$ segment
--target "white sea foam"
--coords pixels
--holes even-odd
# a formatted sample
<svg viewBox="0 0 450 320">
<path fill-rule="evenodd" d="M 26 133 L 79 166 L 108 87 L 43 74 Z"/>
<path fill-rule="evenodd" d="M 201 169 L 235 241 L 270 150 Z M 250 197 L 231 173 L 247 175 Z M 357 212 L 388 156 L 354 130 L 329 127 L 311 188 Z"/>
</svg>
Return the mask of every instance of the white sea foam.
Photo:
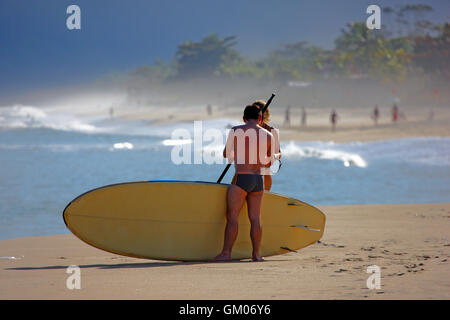
<svg viewBox="0 0 450 320">
<path fill-rule="evenodd" d="M 45 128 L 66 131 L 73 131 L 89 133 L 94 133 L 104 131 L 94 125 L 88 120 L 81 119 L 70 113 L 50 113 L 44 109 L 31 106 L 16 105 L 9 107 L 4 107 L 0 108 L 0 129 L 14 129 L 37 128 Z"/>
<path fill-rule="evenodd" d="M 25 106 L 15 105 L 17 106 L 13 106 L 9 114 L 16 117 L 20 117 L 37 120 L 39 119 L 43 119 L 47 117 L 46 113 L 40 109 L 30 106 Z"/>
<path fill-rule="evenodd" d="M 92 134 L 98 133 L 115 134 L 135 136 L 149 136 L 165 138 L 170 146 L 172 133 L 177 129 L 183 129 L 193 137 L 194 133 L 194 121 L 162 124 L 158 124 L 146 121 L 135 120 L 131 121 L 111 117 L 107 115 L 100 116 L 96 115 L 86 116 L 88 115 L 79 116 L 67 109 L 59 108 L 40 108 L 32 106 L 16 105 L 15 106 L 3 107 L 0 108 L 0 129 L 27 129 L 44 128 L 56 130 L 78 132 Z M 216 129 L 224 131 L 240 122 L 232 119 L 222 118 L 224 119 L 217 119 L 205 120 L 198 123 L 204 133 L 209 129 Z"/>
<path fill-rule="evenodd" d="M 367 162 L 358 154 L 339 150 L 339 146 L 331 142 L 329 143 L 320 142 L 314 143 L 303 143 L 290 141 L 289 143 L 282 143 L 281 148 L 283 157 L 290 158 L 315 158 L 327 160 L 337 160 L 342 162 L 344 166 L 348 167 L 351 166 L 355 166 L 363 168 L 367 167 Z"/>
<path fill-rule="evenodd" d="M 118 142 L 120 143 L 115 143 L 113 146 L 114 149 L 121 149 L 130 150 L 134 148 L 133 144 L 129 142 Z"/>
<path fill-rule="evenodd" d="M 205 120 L 196 124 L 201 127 L 203 135 L 210 129 L 216 129 L 223 132 L 223 143 L 212 143 L 204 140 L 201 146 L 196 145 L 194 135 L 194 121 L 159 124 L 143 121 L 128 121 L 117 118 L 112 118 L 107 115 L 101 116 L 78 116 L 73 113 L 61 108 L 40 108 L 32 106 L 16 105 L 0 108 L 0 129 L 26 129 L 45 128 L 62 131 L 92 134 L 103 134 L 120 135 L 124 139 L 114 143 L 101 143 L 97 141 L 68 144 L 56 144 L 52 141 L 45 145 L 13 143 L 9 144 L 0 144 L 0 149 L 44 148 L 56 152 L 65 152 L 89 150 L 149 150 L 159 146 L 172 147 L 187 144 L 193 144 L 192 152 L 201 147 L 203 152 L 210 154 L 214 153 L 221 154 L 226 138 L 226 130 L 241 122 L 231 119 L 225 118 Z M 304 142 L 294 141 L 282 143 L 281 147 L 284 159 L 316 159 L 342 162 L 343 166 L 365 168 L 372 162 L 383 161 L 407 162 L 428 165 L 450 166 L 450 139 L 437 137 L 420 137 L 367 142 L 338 143 L 330 142 Z M 157 138 L 159 142 L 152 141 L 135 143 L 133 136 L 145 136 Z M 177 129 L 181 129 L 187 133 L 187 137 L 172 137 L 172 133 Z"/>
<path fill-rule="evenodd" d="M 444 137 L 418 137 L 414 138 L 406 138 L 367 142 L 334 143 L 332 142 L 295 142 L 293 141 L 281 144 L 283 156 L 287 158 L 296 158 L 300 159 L 313 158 L 329 160 L 337 160 L 342 162 L 344 166 L 353 166 L 364 168 L 368 166 L 371 162 L 386 163 L 393 162 L 412 163 L 439 166 L 450 166 L 450 138 Z"/>
<path fill-rule="evenodd" d="M 293 141 L 281 143 L 281 148 L 283 159 L 295 161 L 300 161 L 308 159 L 316 159 L 328 161 L 340 161 L 344 167 L 351 167 L 366 168 L 373 162 L 384 163 L 395 162 L 412 163 L 428 165 L 450 166 L 450 138 L 428 137 L 421 138 L 413 138 L 395 139 L 371 142 L 360 142 L 340 143 L 316 141 L 317 142 L 305 142 Z M 201 152 L 209 154 L 221 154 L 225 144 L 217 143 L 209 143 L 204 141 L 201 147 Z M 199 146 L 193 144 L 192 150 L 198 151 Z"/>
</svg>

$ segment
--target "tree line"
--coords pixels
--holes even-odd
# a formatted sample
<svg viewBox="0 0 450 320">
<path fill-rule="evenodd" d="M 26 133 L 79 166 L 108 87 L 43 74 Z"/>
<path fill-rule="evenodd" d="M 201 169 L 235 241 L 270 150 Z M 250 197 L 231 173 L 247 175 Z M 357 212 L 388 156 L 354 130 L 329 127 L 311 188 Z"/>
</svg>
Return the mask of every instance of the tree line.
<svg viewBox="0 0 450 320">
<path fill-rule="evenodd" d="M 355 22 L 347 24 L 334 42 L 334 49 L 328 50 L 304 41 L 286 44 L 277 50 L 270 52 L 263 58 L 255 59 L 243 57 L 235 48 L 237 41 L 236 35 L 223 37 L 213 33 L 196 42 L 187 41 L 178 45 L 173 61 L 167 62 L 158 60 L 152 65 L 144 65 L 130 71 L 129 75 L 145 79 L 152 82 L 161 82 L 201 78 L 265 80 L 274 81 L 309 81 L 317 79 L 342 78 L 368 78 L 384 82 L 398 82 L 410 75 L 424 75 L 437 76 L 446 80 L 450 80 L 450 23 L 436 25 L 425 19 L 427 13 L 433 10 L 430 6 L 421 4 L 383 8 L 383 24 L 381 30 L 369 30 L 364 22 Z"/>
</svg>

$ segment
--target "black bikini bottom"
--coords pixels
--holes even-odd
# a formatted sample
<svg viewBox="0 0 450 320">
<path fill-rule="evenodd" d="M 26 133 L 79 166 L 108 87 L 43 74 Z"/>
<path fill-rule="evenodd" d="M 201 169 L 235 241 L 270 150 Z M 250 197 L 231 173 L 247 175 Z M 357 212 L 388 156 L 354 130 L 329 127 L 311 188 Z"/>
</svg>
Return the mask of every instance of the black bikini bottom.
<svg viewBox="0 0 450 320">
<path fill-rule="evenodd" d="M 264 189 L 264 184 L 263 177 L 262 175 L 254 174 L 238 174 L 237 176 L 236 185 L 248 193 L 250 192 L 254 192 L 263 191 Z"/>
</svg>

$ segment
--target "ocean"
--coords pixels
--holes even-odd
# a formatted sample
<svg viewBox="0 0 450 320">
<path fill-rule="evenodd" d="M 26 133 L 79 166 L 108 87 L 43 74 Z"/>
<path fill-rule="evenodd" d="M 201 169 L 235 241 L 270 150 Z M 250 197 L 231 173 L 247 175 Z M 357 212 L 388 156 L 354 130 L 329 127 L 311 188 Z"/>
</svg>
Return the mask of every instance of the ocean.
<svg viewBox="0 0 450 320">
<path fill-rule="evenodd" d="M 157 180 L 216 181 L 225 167 L 225 162 L 213 164 L 175 164 L 173 159 L 180 151 L 189 152 L 188 158 L 194 163 L 197 155 L 205 153 L 221 155 L 223 144 L 211 144 L 205 136 L 200 146 L 194 136 L 195 127 L 193 122 L 158 124 L 146 121 L 127 121 L 105 116 L 77 116 L 71 112 L 20 105 L 0 108 L 0 240 L 18 237 L 69 233 L 63 222 L 62 213 L 66 205 L 77 196 L 91 189 L 110 184 L 134 181 Z M 283 154 L 281 170 L 273 177 L 273 192 L 293 197 L 314 205 L 429 203 L 450 202 L 450 138 L 436 137 L 416 137 L 370 142 L 337 143 L 330 141 L 285 141 L 281 146 Z M 225 139 L 227 128 L 238 123 L 228 118 L 202 121 L 203 132 L 213 129 L 221 130 Z M 172 136 L 177 129 L 193 136 L 190 140 Z M 233 173 L 231 168 L 222 183 L 230 183 Z"/>
</svg>

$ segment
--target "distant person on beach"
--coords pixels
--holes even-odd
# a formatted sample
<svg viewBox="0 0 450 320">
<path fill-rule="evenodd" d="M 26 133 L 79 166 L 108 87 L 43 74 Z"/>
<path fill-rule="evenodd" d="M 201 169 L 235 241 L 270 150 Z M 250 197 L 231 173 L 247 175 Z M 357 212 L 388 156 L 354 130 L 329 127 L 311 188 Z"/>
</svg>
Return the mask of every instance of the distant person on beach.
<svg viewBox="0 0 450 320">
<path fill-rule="evenodd" d="M 434 120 L 434 113 L 433 109 L 430 109 L 428 115 L 428 121 L 430 121 L 430 122 Z"/>
<path fill-rule="evenodd" d="M 265 112 L 259 125 L 274 135 L 274 145 L 273 150 L 275 151 L 278 161 L 281 157 L 280 142 L 279 134 L 279 130 L 269 125 L 270 117 L 270 107 L 268 107 Z M 266 167 L 263 173 L 264 179 L 264 188 L 266 191 L 270 191 L 272 184 L 272 175 L 269 167 Z M 262 110 L 265 106 L 266 103 L 262 100 L 256 100 L 253 104 Z M 232 180 L 231 184 L 236 184 L 237 175 L 235 175 Z"/>
<path fill-rule="evenodd" d="M 286 110 L 285 113 L 285 117 L 284 126 L 290 126 L 290 107 L 291 109 L 290 105 L 288 105 Z"/>
<path fill-rule="evenodd" d="M 262 121 L 261 110 L 255 105 L 249 105 L 245 108 L 243 119 L 245 124 L 233 127 L 228 137 L 223 153 L 224 157 L 234 162 L 237 178 L 236 183 L 229 186 L 227 194 L 227 212 L 226 216 L 227 220 L 226 224 L 223 248 L 221 253 L 215 257 L 214 261 L 230 261 L 233 246 L 238 234 L 238 219 L 239 213 L 245 201 L 247 202 L 248 214 L 251 226 L 250 235 L 253 249 L 252 256 L 252 261 L 264 261 L 260 255 L 260 247 L 262 235 L 262 230 L 260 220 L 260 212 L 264 188 L 263 176 L 261 175 L 261 171 L 266 165 L 266 160 L 273 161 L 272 149 L 273 135 L 258 124 Z M 260 150 L 260 145 L 265 145 L 267 150 Z M 260 159 L 262 153 L 265 159 Z"/>
<path fill-rule="evenodd" d="M 392 110 L 392 122 L 396 123 L 398 121 L 399 117 L 399 109 L 397 105 L 395 104 L 394 103 Z"/>
<path fill-rule="evenodd" d="M 332 126 L 332 130 L 333 132 L 335 131 L 338 118 L 339 117 L 336 111 L 334 110 L 336 109 L 333 109 L 330 115 L 330 121 Z"/>
<path fill-rule="evenodd" d="M 114 109 L 115 108 L 111 107 L 110 106 L 109 111 L 110 118 L 113 118 L 114 116 Z"/>
<path fill-rule="evenodd" d="M 301 126 L 306 126 L 307 120 L 307 115 L 306 111 L 304 107 L 302 107 L 301 118 Z"/>
<path fill-rule="evenodd" d="M 378 126 L 378 120 L 380 116 L 380 114 L 379 110 L 378 105 L 376 105 L 373 111 L 372 118 L 374 122 L 375 127 L 377 124 Z"/>
<path fill-rule="evenodd" d="M 207 106 L 207 112 L 208 116 L 211 116 L 212 114 L 212 107 L 209 103 Z"/>
</svg>

